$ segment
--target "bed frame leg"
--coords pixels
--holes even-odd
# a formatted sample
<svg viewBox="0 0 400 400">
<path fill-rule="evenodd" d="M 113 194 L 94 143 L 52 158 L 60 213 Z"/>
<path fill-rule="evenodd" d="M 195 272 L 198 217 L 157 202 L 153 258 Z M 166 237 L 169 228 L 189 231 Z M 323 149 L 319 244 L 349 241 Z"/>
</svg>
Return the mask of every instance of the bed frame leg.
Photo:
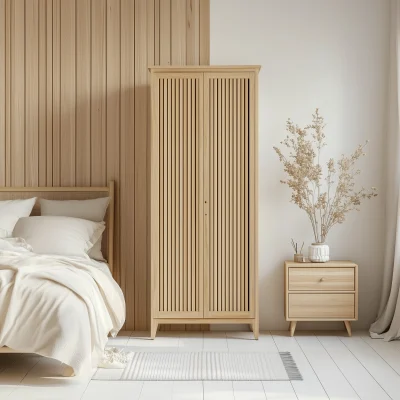
<svg viewBox="0 0 400 400">
<path fill-rule="evenodd" d="M 158 327 L 158 322 L 156 322 L 153 318 L 151 321 L 151 339 L 155 339 Z"/>
</svg>

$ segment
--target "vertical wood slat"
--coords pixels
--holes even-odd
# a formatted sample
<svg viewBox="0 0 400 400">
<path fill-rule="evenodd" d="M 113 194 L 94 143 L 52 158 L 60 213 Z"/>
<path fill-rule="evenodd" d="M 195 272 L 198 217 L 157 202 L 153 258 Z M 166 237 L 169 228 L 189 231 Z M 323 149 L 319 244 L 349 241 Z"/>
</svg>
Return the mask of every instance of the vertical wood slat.
<svg viewBox="0 0 400 400">
<path fill-rule="evenodd" d="M 164 192 L 163 207 L 163 219 L 165 223 L 163 231 L 163 242 L 164 246 L 163 255 L 163 261 L 164 279 L 163 283 L 164 289 L 164 304 L 163 311 L 169 311 L 169 285 L 170 277 L 168 267 L 169 269 L 170 239 L 170 224 L 169 205 L 170 201 L 169 192 L 170 188 L 168 170 L 169 172 L 168 155 L 170 152 L 170 143 L 168 122 L 169 123 L 167 106 L 168 100 L 168 80 L 163 78 L 163 98 L 162 96 L 163 128 L 164 141 L 163 148 L 164 152 L 163 157 L 164 162 L 163 171 L 163 188 Z"/>
<path fill-rule="evenodd" d="M 200 4 L 201 0 L 188 0 L 186 7 L 187 18 L 186 29 L 186 65 L 198 65 L 200 58 L 200 31 L 199 27 L 200 17 Z"/>
<path fill-rule="evenodd" d="M 179 297 L 179 310 L 184 311 L 183 304 L 184 288 L 183 290 L 184 278 L 183 274 L 184 266 L 183 239 L 184 227 L 183 214 L 184 208 L 183 197 L 183 174 L 185 166 L 183 162 L 183 83 L 182 79 L 177 80 L 179 91 L 178 98 L 179 96 L 179 123 L 178 127 L 179 137 L 179 254 L 179 286 L 180 290 Z"/>
<path fill-rule="evenodd" d="M 249 208 L 249 262 L 250 284 L 249 291 L 255 294 L 250 297 L 250 307 L 255 314 L 259 312 L 254 308 L 258 307 L 258 302 L 254 301 L 258 296 L 257 282 L 258 278 L 257 273 L 258 268 L 257 241 L 258 230 L 257 221 L 257 192 L 258 170 L 258 157 L 256 149 L 258 148 L 256 131 L 258 131 L 257 122 L 258 117 L 257 110 L 255 106 L 257 95 L 257 86 L 258 77 L 256 76 L 250 81 L 249 108 L 251 111 L 251 118 L 249 115 L 249 199 L 249 204 L 252 204 Z"/>
<path fill-rule="evenodd" d="M 188 284 L 187 280 L 188 262 L 188 186 L 188 138 L 187 121 L 188 117 L 187 96 L 187 88 L 188 80 L 184 78 L 181 90 L 183 94 L 180 101 L 183 102 L 183 110 L 181 109 L 183 115 L 181 120 L 182 124 L 183 146 L 183 186 L 181 189 L 183 192 L 183 226 L 184 224 L 183 233 L 183 263 L 182 261 L 183 271 L 182 281 L 183 283 L 183 310 L 188 310 Z"/>
<path fill-rule="evenodd" d="M 199 161 L 199 179 L 198 183 L 199 203 L 199 212 L 198 216 L 199 222 L 199 245 L 198 249 L 204 249 L 204 156 L 203 158 L 204 150 L 203 119 L 203 85 L 200 85 L 200 80 L 196 78 L 196 95 L 197 99 L 196 104 L 197 105 L 196 112 L 196 132 L 199 139 L 198 155 Z M 203 298 L 204 288 L 203 284 L 204 270 L 203 268 L 204 264 L 204 255 L 203 251 L 198 251 L 199 257 L 199 263 L 196 268 L 197 278 L 197 309 L 203 313 Z"/>
<path fill-rule="evenodd" d="M 53 30 L 52 34 L 53 38 L 52 42 L 53 46 L 53 55 L 52 66 L 53 84 L 52 103 L 53 125 L 52 129 L 53 133 L 53 155 L 52 153 L 53 161 L 52 182 L 53 186 L 60 186 L 61 166 L 61 141 L 60 137 L 61 133 L 60 131 L 61 127 L 61 82 L 61 7 L 60 0 L 53 0 L 53 22 L 52 26 Z"/>
<path fill-rule="evenodd" d="M 249 226 L 249 198 L 246 192 L 245 199 L 244 209 L 245 219 L 245 234 L 244 238 L 245 246 L 244 244 L 245 261 L 244 265 L 245 271 L 245 310 L 249 312 L 249 251 L 248 246 L 249 236 L 248 232 Z M 244 175 L 245 187 L 248 188 L 249 186 L 248 175 L 249 171 L 248 164 L 248 154 L 249 132 L 249 115 L 248 111 L 249 107 L 249 83 L 246 78 L 245 89 L 245 112 L 244 116 L 245 120 L 244 145 Z"/>
<path fill-rule="evenodd" d="M 46 11 L 46 0 L 39 0 L 38 5 L 38 76 L 38 186 L 46 186 L 47 182 L 47 167 L 48 163 L 47 156 L 47 109 L 47 91 L 46 78 L 48 74 L 47 65 L 47 43 L 46 30 L 47 26 Z"/>
<path fill-rule="evenodd" d="M 240 79 L 236 79 L 237 91 L 236 105 L 237 109 L 236 115 L 237 119 L 237 134 L 235 138 L 236 146 L 235 159 L 237 163 L 236 177 L 237 181 L 236 186 L 237 187 L 236 196 L 237 207 L 235 209 L 237 225 L 236 239 L 235 248 L 236 246 L 237 274 L 237 280 L 238 284 L 237 289 L 238 296 L 237 303 L 237 310 L 241 311 L 241 301 L 242 297 L 241 284 L 241 261 L 240 246 L 241 224 L 240 214 L 241 202 L 241 198 L 240 194 L 241 190 L 240 183 L 241 166 L 240 161 L 240 148 L 241 126 L 242 120 L 240 112 L 241 88 L 240 83 Z"/>
<path fill-rule="evenodd" d="M 135 213 L 133 193 L 135 193 L 135 161 L 134 157 L 135 139 L 133 134 L 135 126 L 135 115 L 133 111 L 135 104 L 135 93 L 133 89 L 135 84 L 135 55 L 132 39 L 134 35 L 134 26 L 135 10 L 134 3 L 130 0 L 121 0 L 121 99 L 120 110 L 121 114 L 120 135 L 120 183 L 119 187 L 120 201 L 120 228 L 121 234 L 119 243 L 120 261 L 120 284 L 125 294 L 126 304 L 134 304 L 135 298 L 134 290 L 130 290 L 135 284 L 135 270 L 131 266 L 135 256 L 135 244 L 132 239 L 135 235 Z M 135 314 L 128 310 L 126 318 L 126 326 L 135 328 Z M 95 100 L 101 111 L 102 101 L 92 98 L 92 110 L 97 111 L 93 104 Z M 102 38 L 96 38 L 92 36 L 92 43 L 97 39 L 97 48 L 101 50 Z M 92 135 L 97 134 L 98 140 L 102 141 L 102 133 L 92 131 Z M 102 71 L 98 66 L 94 66 L 92 61 L 92 68 L 96 68 L 100 79 Z M 96 179 L 101 180 L 104 173 L 100 170 Z M 96 149 L 101 152 L 103 147 L 101 143 Z M 92 154 L 92 166 L 94 160 Z"/>
<path fill-rule="evenodd" d="M 240 105 L 241 124 L 240 145 L 240 189 L 240 205 L 240 214 L 241 226 L 242 228 L 240 232 L 240 251 L 241 257 L 240 261 L 241 269 L 241 280 L 242 284 L 241 291 L 241 311 L 248 311 L 245 307 L 245 270 L 244 247 L 244 233 L 247 229 L 244 222 L 244 203 L 246 195 L 245 196 L 244 175 L 244 149 L 245 127 L 246 122 L 245 118 L 244 109 L 244 101 L 245 96 L 244 85 L 244 79 L 240 79 L 241 90 Z"/>
<path fill-rule="evenodd" d="M 60 22 L 61 28 L 61 37 L 60 41 L 61 53 L 61 75 L 60 100 L 61 104 L 60 111 L 61 113 L 60 118 L 61 122 L 60 129 L 60 182 L 61 186 L 75 186 L 76 156 L 76 71 L 75 67 L 76 59 L 75 15 L 76 17 L 75 3 L 67 0 L 61 0 L 60 7 L 61 18 Z"/>
<path fill-rule="evenodd" d="M 218 251 L 219 247 L 218 236 L 218 172 L 219 168 L 218 161 L 218 123 L 217 125 L 218 117 L 218 108 L 217 110 L 218 101 L 217 97 L 218 93 L 217 79 L 212 79 L 213 83 L 213 91 L 212 95 L 213 99 L 213 142 L 214 146 L 213 153 L 213 163 L 214 167 L 213 180 L 213 195 L 214 225 L 213 230 L 214 236 L 213 243 L 215 244 L 214 257 L 213 263 L 214 269 L 213 273 L 214 277 L 214 285 L 213 296 L 214 298 L 213 311 L 218 311 L 218 282 L 219 274 L 218 276 L 219 262 L 219 255 Z"/>
<path fill-rule="evenodd" d="M 230 274 L 229 278 L 230 290 L 230 304 L 229 311 L 234 311 L 234 298 L 233 298 L 235 290 L 234 285 L 233 287 L 234 281 L 233 277 L 234 275 L 234 268 L 233 263 L 234 259 L 233 257 L 234 245 L 233 241 L 234 237 L 233 214 L 233 198 L 234 194 L 233 181 L 233 161 L 234 157 L 233 148 L 234 137 L 233 126 L 233 122 L 231 118 L 230 123 L 230 130 L 233 134 L 230 134 L 229 151 L 230 155 L 229 166 L 229 184 L 230 194 L 229 209 L 230 231 Z M 229 78 L 229 101 L 230 117 L 234 116 L 233 109 L 233 80 Z"/>
<path fill-rule="evenodd" d="M 179 98 L 180 83 L 179 79 L 173 79 L 174 91 L 174 104 L 175 106 L 173 118 L 174 122 L 175 150 L 175 160 L 174 164 L 175 170 L 175 186 L 174 190 L 175 196 L 175 202 L 172 203 L 176 205 L 175 212 L 175 222 L 174 220 L 175 228 L 175 262 L 173 266 L 174 268 L 174 291 L 173 289 L 175 305 L 174 310 L 180 311 L 180 295 L 181 283 L 180 270 L 181 266 L 180 259 L 181 254 L 180 237 L 180 215 L 181 209 L 180 186 L 180 173 L 182 167 L 180 161 L 180 96 Z M 179 330 L 182 328 L 176 325 L 172 325 L 170 330 Z"/>
<path fill-rule="evenodd" d="M 159 89 L 159 101 L 158 105 L 159 111 L 159 117 L 158 121 L 159 127 L 159 134 L 158 138 L 160 145 L 159 149 L 160 171 L 160 177 L 159 182 L 160 188 L 159 197 L 160 201 L 159 208 L 159 224 L 160 228 L 159 233 L 159 246 L 160 250 L 159 259 L 159 288 L 160 286 L 159 295 L 159 309 L 164 311 L 164 240 L 165 236 L 164 231 L 164 219 L 163 215 L 164 209 L 164 143 L 164 107 L 163 103 L 164 95 L 164 83 L 161 79 L 158 81 Z"/>
<path fill-rule="evenodd" d="M 234 290 L 233 297 L 233 309 L 237 311 L 237 298 L 239 294 L 237 290 L 237 271 L 238 269 L 236 252 L 237 240 L 237 220 L 236 216 L 237 202 L 237 160 L 236 155 L 237 151 L 236 140 L 238 134 L 237 125 L 237 91 L 236 78 L 233 81 L 233 129 L 232 133 L 233 137 L 233 171 L 232 169 L 233 177 L 233 206 L 232 210 L 233 224 L 233 283 Z"/>
<path fill-rule="evenodd" d="M 209 117 L 208 121 L 206 120 L 208 124 L 209 146 L 209 163 L 210 167 L 209 174 L 209 224 L 209 246 L 210 250 L 209 257 L 209 297 L 208 306 L 210 310 L 214 310 L 214 272 L 215 268 L 214 263 L 214 253 L 215 249 L 214 240 L 214 208 L 213 204 L 214 198 L 214 186 L 213 182 L 214 166 L 214 139 L 213 124 L 214 98 L 212 94 L 213 92 L 213 80 L 205 80 L 205 85 L 208 85 L 208 91 L 204 94 L 206 99 L 209 98 L 209 109 L 208 113 Z"/>
<path fill-rule="evenodd" d="M 172 111 L 172 80 L 167 78 L 168 84 L 168 93 L 167 104 L 168 108 L 167 112 L 168 118 L 168 287 L 168 311 L 172 311 L 172 281 L 173 249 L 174 247 L 172 222 L 173 218 L 172 209 L 172 180 L 173 174 L 172 169 L 173 163 L 172 148 L 173 150 L 172 131 L 172 117 L 171 119 Z"/>
<path fill-rule="evenodd" d="M 39 182 L 39 125 L 39 96 L 38 98 L 39 89 L 39 4 L 38 0 L 32 0 L 25 3 L 25 62 L 27 67 L 25 69 L 25 185 L 30 186 L 38 186 Z"/>
<path fill-rule="evenodd" d="M 171 0 L 160 0 L 160 9 L 159 14 L 160 20 L 159 37 L 160 61 L 160 65 L 170 65 L 171 63 L 171 9 Z"/>
<path fill-rule="evenodd" d="M 200 53 L 200 59 L 199 61 L 200 65 L 209 65 L 210 61 L 210 0 L 199 0 L 200 4 L 199 13 L 200 35 L 199 49 Z"/>
<path fill-rule="evenodd" d="M 5 185 L 10 187 L 11 181 L 11 64 L 11 18 L 11 7 L 10 0 L 5 0 L 5 5 L 4 9 L 5 15 L 5 76 L 5 102 L 4 109 L 5 131 Z"/>
<path fill-rule="evenodd" d="M 171 65 L 184 65 L 186 62 L 186 8 L 187 0 L 171 0 Z"/>
<path fill-rule="evenodd" d="M 153 195 L 151 198 L 151 226 L 158 226 L 160 219 L 159 211 L 160 201 L 160 188 L 159 184 L 160 176 L 160 142 L 158 125 L 154 124 L 152 127 L 152 131 L 150 144 L 151 164 L 151 174 L 150 178 L 151 184 L 151 191 Z M 159 276 L 158 269 L 160 264 L 159 261 L 160 249 L 159 230 L 151 229 L 151 241 L 154 245 L 154 246 L 151 256 L 151 267 L 154 272 L 151 276 L 151 289 L 154 294 L 154 300 L 151 304 L 153 309 L 151 311 L 159 309 L 159 301 L 160 293 L 158 289 Z M 152 114 L 156 121 L 160 121 L 159 104 L 160 91 L 158 90 L 153 94 L 152 109 Z M 159 78 L 152 75 L 151 82 L 152 86 L 159 85 Z"/>
<path fill-rule="evenodd" d="M 91 109 L 90 81 L 91 51 L 91 5 L 90 0 L 81 0 L 76 2 L 76 185 L 81 186 L 89 186 L 91 181 L 91 125 L 90 127 L 91 117 L 90 113 Z"/>
<path fill-rule="evenodd" d="M 231 307 L 230 301 L 231 295 L 230 278 L 231 252 L 230 231 L 231 233 L 230 224 L 230 210 L 229 206 L 230 200 L 230 187 L 229 183 L 230 169 L 230 161 L 231 157 L 230 152 L 230 120 L 229 99 L 230 95 L 229 88 L 229 79 L 225 79 L 225 99 L 224 104 L 226 141 L 225 148 L 225 163 L 226 167 L 225 174 L 225 187 L 226 197 L 224 206 L 224 210 L 226 217 L 225 227 L 226 231 L 226 272 L 225 276 L 226 294 L 226 305 L 225 310 L 230 311 Z"/>
<path fill-rule="evenodd" d="M 25 146 L 25 119 L 20 116 L 25 116 L 25 23 L 19 23 L 25 20 L 25 9 L 23 0 L 15 0 L 11 2 L 10 31 L 11 38 L 10 49 L 10 69 L 11 73 L 10 92 L 10 158 L 11 177 L 10 186 L 24 186 L 25 182 L 25 156 L 24 152 Z"/>
<path fill-rule="evenodd" d="M 106 74 L 107 42 L 106 34 L 107 28 L 107 11 L 106 0 L 96 0 L 96 5 L 94 8 L 92 0 L 91 15 L 91 185 L 103 185 L 107 183 L 106 170 L 107 165 L 105 161 L 107 158 L 106 150 L 107 144 L 107 128 L 106 124 L 107 106 L 107 88 L 106 84 L 107 80 Z M 129 15 L 128 10 L 126 10 L 126 15 Z M 130 148 L 131 153 L 135 148 Z M 131 317 L 127 316 L 128 320 Z"/>
<path fill-rule="evenodd" d="M 174 311 L 176 310 L 176 255 L 177 251 L 176 234 L 176 171 L 176 160 L 177 158 L 176 151 L 176 85 L 175 80 L 171 79 L 171 138 L 172 145 L 171 162 L 171 182 L 172 188 L 171 209 L 172 239 L 171 248 L 172 256 L 171 267 L 172 271 L 171 282 L 171 310 Z"/>
<path fill-rule="evenodd" d="M 222 177 L 223 179 L 222 170 L 222 130 L 221 126 L 222 122 L 222 118 L 218 117 L 221 115 L 221 79 L 217 79 L 217 111 L 218 119 L 217 117 L 218 140 L 218 182 L 217 186 L 218 192 L 218 223 L 217 227 L 218 233 L 218 296 L 218 311 L 222 311 L 222 281 L 223 277 L 222 272 L 222 264 L 224 260 L 222 256 L 223 252 L 222 224 Z"/>
<path fill-rule="evenodd" d="M 53 180 L 53 3 L 45 1 L 43 7 L 45 7 L 46 29 L 45 33 L 46 37 L 46 78 L 45 82 L 46 88 L 46 102 L 45 106 L 46 122 L 46 159 L 47 163 L 46 168 L 46 186 L 52 186 Z"/>
<path fill-rule="evenodd" d="M 7 67 L 7 52 L 6 48 L 7 38 L 8 35 L 6 22 L 8 18 L 6 14 L 6 0 L 0 0 L 0 185 L 5 187 L 6 183 L 6 108 L 6 90 L 7 82 L 9 79 Z"/>
<path fill-rule="evenodd" d="M 202 202 L 204 210 L 203 211 L 203 262 L 201 267 L 203 276 L 202 279 L 204 290 L 202 291 L 203 297 L 202 305 L 205 310 L 208 310 L 210 306 L 209 301 L 210 274 L 208 272 L 210 268 L 211 249 L 210 248 L 210 208 L 209 204 L 210 196 L 210 137 L 209 130 L 210 108 L 208 100 L 203 100 L 201 107 L 203 115 L 202 119 L 203 123 L 203 127 L 199 129 L 203 139 L 203 147 L 202 156 L 203 164 L 202 168 L 203 172 L 203 195 Z M 203 92 L 203 99 L 209 99 L 209 83 L 204 77 L 201 83 L 201 88 Z"/>
<path fill-rule="evenodd" d="M 197 210 L 196 187 L 198 183 L 197 172 L 197 156 L 196 151 L 197 145 L 197 137 L 195 129 L 195 122 L 196 116 L 195 111 L 196 101 L 195 82 L 194 78 L 191 82 L 191 118 L 192 126 L 191 124 L 192 146 L 192 217 L 195 222 L 194 227 L 192 234 L 192 262 L 191 266 L 192 288 L 192 310 L 196 310 L 196 294 L 197 290 L 196 285 L 196 271 L 198 267 L 197 260 L 197 238 L 199 226 L 198 227 Z"/>
<path fill-rule="evenodd" d="M 222 255 L 221 260 L 221 290 L 220 294 L 221 298 L 221 310 L 226 310 L 226 274 L 227 270 L 226 267 L 227 263 L 226 244 L 226 222 L 225 218 L 226 202 L 225 182 L 226 176 L 226 145 L 225 114 L 225 79 L 221 79 L 219 89 L 220 89 L 219 96 L 219 118 L 221 121 L 221 129 L 220 133 L 221 137 L 221 179 L 220 183 L 221 187 L 221 197 L 220 201 L 221 205 L 221 251 Z"/>
<path fill-rule="evenodd" d="M 148 81 L 147 48 L 148 50 L 147 35 L 147 4 L 146 0 L 135 0 L 134 42 L 135 54 L 135 104 L 134 108 L 135 118 L 135 150 L 134 154 L 135 166 L 135 265 L 143 267 L 135 268 L 135 329 L 140 330 L 146 329 L 148 325 L 148 305 L 149 297 L 147 281 L 147 265 L 148 261 L 147 246 L 147 215 L 148 211 L 147 206 L 148 201 L 147 196 L 147 177 L 148 173 L 147 162 L 147 133 L 149 128 L 148 119 L 148 92 L 147 87 Z M 145 228 L 144 232 L 141 227 Z"/>
<path fill-rule="evenodd" d="M 193 241 L 195 226 L 195 221 L 193 217 L 193 207 L 192 186 L 194 186 L 194 182 L 192 179 L 192 150 L 193 142 L 191 125 L 192 127 L 192 89 L 191 91 L 192 79 L 187 79 L 187 124 L 188 144 L 187 157 L 188 161 L 187 165 L 188 171 L 188 184 L 187 188 L 188 198 L 188 269 L 187 281 L 188 291 L 188 311 L 194 311 L 192 303 L 192 272 L 193 266 L 192 262 L 194 253 L 194 249 L 192 245 Z"/>
<path fill-rule="evenodd" d="M 145 66 L 146 74 L 146 80 L 148 85 L 150 79 L 150 75 L 148 69 L 148 65 L 155 65 L 155 0 L 146 0 L 146 9 L 143 16 L 146 20 L 146 53 L 147 57 Z M 142 131 L 142 136 L 144 136 L 146 143 L 145 161 L 146 165 L 146 173 L 145 177 L 146 181 L 146 203 L 151 201 L 151 169 L 150 167 L 151 163 L 150 140 L 151 134 L 144 135 L 143 132 L 151 132 L 151 118 L 152 114 L 151 109 L 151 99 L 148 86 L 146 84 L 146 92 L 147 96 L 146 100 L 147 104 L 146 125 L 146 129 Z M 151 293 L 151 268 L 146 268 L 146 286 L 147 298 Z M 148 234 L 145 240 L 146 259 L 151 260 L 151 240 Z M 147 322 L 151 315 L 151 303 L 150 299 L 146 301 L 146 317 L 145 326 L 147 326 Z M 148 222 L 148 218 L 146 218 L 147 225 L 146 230 L 151 234 L 151 230 L 147 227 L 152 224 Z"/>
</svg>

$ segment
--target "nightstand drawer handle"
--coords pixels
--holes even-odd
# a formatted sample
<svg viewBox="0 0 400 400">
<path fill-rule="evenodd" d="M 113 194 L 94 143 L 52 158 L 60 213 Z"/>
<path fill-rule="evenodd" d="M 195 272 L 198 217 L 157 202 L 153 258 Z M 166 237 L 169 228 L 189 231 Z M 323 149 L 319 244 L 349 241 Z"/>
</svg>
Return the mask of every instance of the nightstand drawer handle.
<svg viewBox="0 0 400 400">
<path fill-rule="evenodd" d="M 325 280 L 324 276 L 323 278 L 322 276 L 320 279 L 320 282 L 324 282 Z"/>
</svg>

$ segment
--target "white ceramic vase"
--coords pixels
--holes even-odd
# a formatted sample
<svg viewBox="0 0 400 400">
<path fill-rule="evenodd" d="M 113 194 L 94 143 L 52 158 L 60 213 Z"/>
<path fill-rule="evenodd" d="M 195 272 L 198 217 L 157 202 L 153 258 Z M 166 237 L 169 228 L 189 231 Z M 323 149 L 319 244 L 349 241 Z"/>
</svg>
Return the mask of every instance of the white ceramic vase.
<svg viewBox="0 0 400 400">
<path fill-rule="evenodd" d="M 327 244 L 323 243 L 314 243 L 309 246 L 309 258 L 311 262 L 320 263 L 324 263 L 328 261 L 329 261 L 329 247 Z"/>
</svg>

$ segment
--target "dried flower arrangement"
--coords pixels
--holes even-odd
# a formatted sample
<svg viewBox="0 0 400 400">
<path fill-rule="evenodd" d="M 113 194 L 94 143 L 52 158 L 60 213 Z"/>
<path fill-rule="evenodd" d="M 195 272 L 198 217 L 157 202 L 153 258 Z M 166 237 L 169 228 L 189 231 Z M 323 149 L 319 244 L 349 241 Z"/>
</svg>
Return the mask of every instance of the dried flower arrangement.
<svg viewBox="0 0 400 400">
<path fill-rule="evenodd" d="M 311 124 L 302 129 L 289 119 L 286 126 L 288 134 L 281 144 L 289 149 L 289 155 L 285 156 L 279 148 L 273 147 L 283 165 L 288 178 L 280 182 L 292 189 L 291 201 L 297 205 L 306 212 L 311 222 L 316 243 L 324 243 L 330 230 L 334 225 L 343 223 L 347 213 L 353 210 L 359 211 L 359 207 L 362 201 L 377 196 L 377 189 L 373 187 L 369 190 L 355 188 L 355 179 L 361 172 L 356 166 L 357 161 L 363 156 L 365 156 L 364 149 L 368 142 L 363 145 L 359 145 L 355 151 L 349 156 L 342 155 L 340 159 L 335 163 L 334 159 L 330 158 L 326 165 L 327 169 L 327 176 L 323 179 L 323 168 L 320 162 L 321 149 L 326 146 L 324 130 L 325 126 L 323 118 L 316 109 Z"/>
</svg>

